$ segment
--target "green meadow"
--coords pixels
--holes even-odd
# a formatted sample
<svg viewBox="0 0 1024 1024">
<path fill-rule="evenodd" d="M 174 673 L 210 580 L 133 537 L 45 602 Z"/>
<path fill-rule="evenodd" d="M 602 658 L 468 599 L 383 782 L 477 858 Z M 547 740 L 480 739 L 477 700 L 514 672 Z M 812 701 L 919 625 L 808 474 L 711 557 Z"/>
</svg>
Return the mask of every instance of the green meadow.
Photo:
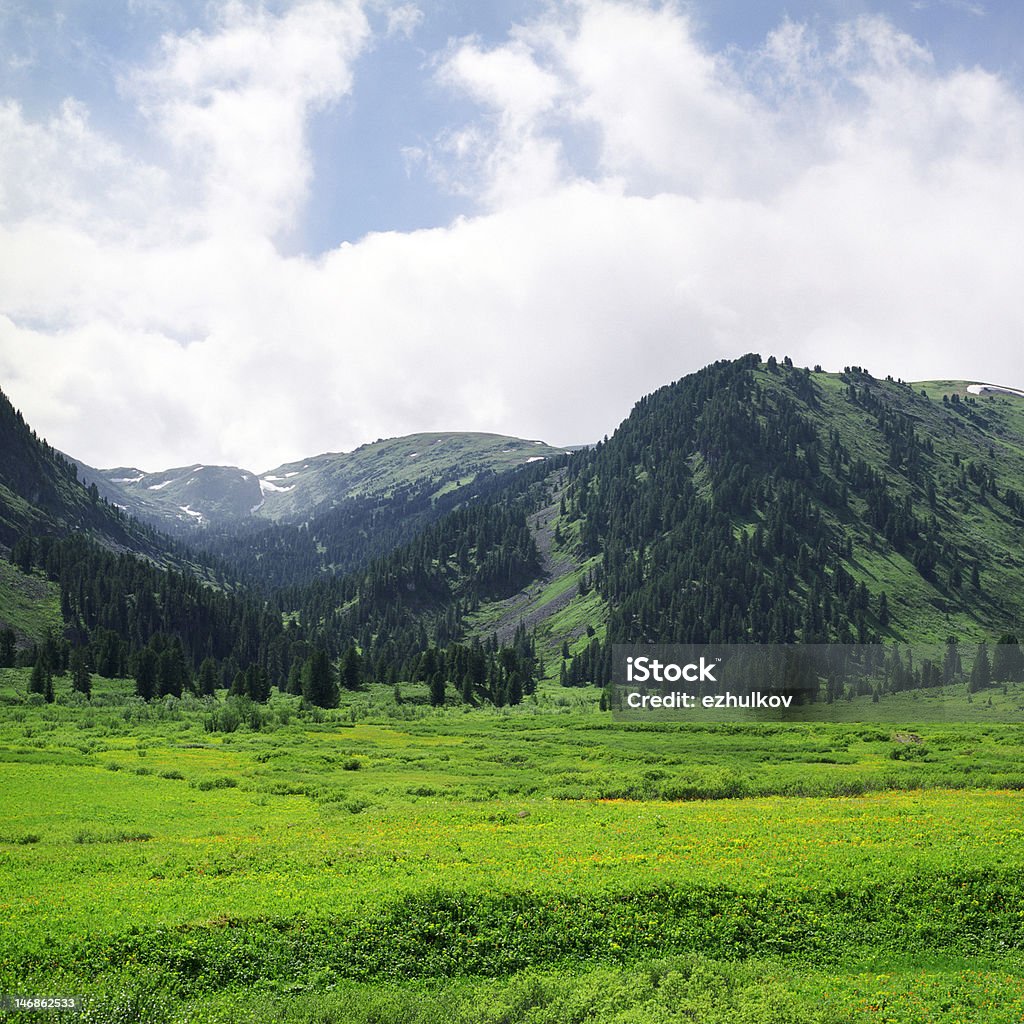
<svg viewBox="0 0 1024 1024">
<path fill-rule="evenodd" d="M 265 708 L 234 699 L 169 698 L 148 705 L 131 696 L 131 682 L 96 679 L 92 701 L 71 694 L 68 679 L 57 679 L 58 702 L 45 705 L 26 697 L 28 670 L 3 670 L 0 681 L 0 993 L 86 997 L 81 1015 L 18 1014 L 16 1019 L 101 1021 L 534 1022 L 1020 1022 L 1024 1014 L 1024 733 L 1007 716 L 1024 698 L 1018 687 L 963 706 L 963 721 L 915 722 L 908 694 L 906 722 L 681 725 L 614 722 L 596 707 L 598 693 L 549 687 L 514 710 L 431 709 L 417 686 L 368 689 L 337 710 L 303 709 L 299 699 L 276 694 Z"/>
</svg>

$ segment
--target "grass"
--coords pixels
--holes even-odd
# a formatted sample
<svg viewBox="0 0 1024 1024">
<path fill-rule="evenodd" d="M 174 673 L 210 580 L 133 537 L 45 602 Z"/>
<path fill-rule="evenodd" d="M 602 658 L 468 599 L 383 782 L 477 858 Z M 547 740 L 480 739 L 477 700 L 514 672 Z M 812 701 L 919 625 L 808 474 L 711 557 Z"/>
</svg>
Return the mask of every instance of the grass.
<svg viewBox="0 0 1024 1024">
<path fill-rule="evenodd" d="M 27 576 L 5 559 L 0 558 L 0 627 L 11 627 L 22 640 L 41 642 L 51 635 L 60 635 L 63 629 L 63 620 L 61 616 L 59 586 L 37 575 Z"/>
<path fill-rule="evenodd" d="M 887 636 L 910 638 L 916 643 L 941 643 L 950 633 L 971 642 L 994 641 L 1001 632 L 1014 632 L 1023 610 L 1019 598 L 1023 564 L 1018 557 L 1020 522 L 992 496 L 983 500 L 973 484 L 963 493 L 958 486 L 961 469 L 971 462 L 994 469 L 1000 493 L 1008 487 L 1024 493 L 1024 400 L 1003 395 L 968 396 L 965 382 L 937 381 L 887 387 L 886 402 L 908 415 L 934 447 L 926 469 L 934 478 L 940 496 L 934 514 L 964 555 L 965 586 L 951 592 L 943 578 L 929 582 L 885 542 L 874 540 L 861 523 L 866 507 L 858 498 L 851 499 L 852 514 L 844 522 L 831 522 L 854 541 L 854 555 L 849 568 L 858 581 L 865 581 L 873 597 L 885 590 L 893 617 Z M 884 473 L 895 498 L 912 497 L 917 516 L 928 518 L 933 512 L 909 487 L 901 472 L 889 468 L 887 448 L 871 414 L 845 399 L 846 386 L 837 374 L 815 372 L 811 377 L 819 388 L 820 406 L 808 414 L 823 438 L 836 429 L 853 458 L 862 458 Z M 965 581 L 974 557 L 981 563 L 982 590 L 974 592 Z M 959 407 L 943 405 L 942 396 L 956 394 L 962 398 Z M 772 379 L 761 370 L 759 377 L 769 385 Z"/>
<path fill-rule="evenodd" d="M 419 687 L 406 685 L 403 705 L 389 703 L 390 688 L 372 687 L 335 712 L 304 711 L 295 699 L 276 695 L 258 731 L 208 732 L 209 703 L 193 699 L 144 705 L 130 697 L 130 683 L 96 679 L 92 705 L 72 697 L 59 679 L 57 705 L 23 700 L 27 669 L 0 672 L 0 991 L 85 992 L 93 1020 L 514 1021 L 899 1021 L 1018 1020 L 1024 1007 L 1020 976 L 1024 912 L 1024 738 L 1013 724 L 948 722 L 919 727 L 927 755 L 906 762 L 893 727 L 865 724 L 662 726 L 616 724 L 592 708 L 594 692 L 545 687 L 535 703 L 501 710 L 430 709 Z"/>
</svg>

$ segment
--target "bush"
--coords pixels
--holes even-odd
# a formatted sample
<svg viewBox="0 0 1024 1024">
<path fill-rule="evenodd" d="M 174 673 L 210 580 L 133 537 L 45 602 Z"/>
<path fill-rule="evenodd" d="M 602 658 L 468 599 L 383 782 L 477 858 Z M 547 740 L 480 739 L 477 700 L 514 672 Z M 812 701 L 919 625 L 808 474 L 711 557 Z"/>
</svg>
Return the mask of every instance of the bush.
<svg viewBox="0 0 1024 1024">
<path fill-rule="evenodd" d="M 232 777 L 223 776 L 212 778 L 202 779 L 189 783 L 192 787 L 202 791 L 206 791 L 223 788 L 237 788 L 239 784 L 238 780 Z"/>
</svg>

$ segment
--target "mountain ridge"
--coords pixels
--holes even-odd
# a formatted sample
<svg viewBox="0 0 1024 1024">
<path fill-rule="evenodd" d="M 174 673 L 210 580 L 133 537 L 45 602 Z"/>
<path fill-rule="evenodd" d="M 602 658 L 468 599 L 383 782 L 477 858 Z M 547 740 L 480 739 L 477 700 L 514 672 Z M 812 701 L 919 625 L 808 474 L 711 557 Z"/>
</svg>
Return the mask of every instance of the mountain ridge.
<svg viewBox="0 0 1024 1024">
<path fill-rule="evenodd" d="M 230 528 L 304 519 L 353 497 L 388 493 L 406 484 L 435 483 L 434 493 L 441 494 L 460 486 L 482 471 L 500 472 L 567 452 L 538 440 L 486 432 L 429 432 L 377 440 L 347 452 L 328 452 L 283 464 L 261 474 L 236 466 L 215 466 L 199 463 L 152 472 L 130 467 L 98 469 L 72 459 L 83 478 L 96 483 L 101 494 L 116 506 L 156 526 L 177 533 L 196 527 Z"/>
<path fill-rule="evenodd" d="M 613 643 L 903 643 L 919 640 L 940 648 L 950 636 L 977 642 L 1020 631 L 1024 613 L 1024 398 L 1004 390 L 971 394 L 971 382 L 878 380 L 860 366 L 829 374 L 752 355 L 713 364 L 644 396 L 608 439 L 577 453 L 485 434 L 518 469 L 467 474 L 480 449 L 445 450 L 436 473 L 419 474 L 426 442 L 482 435 L 414 435 L 362 447 L 355 474 L 330 455 L 291 464 L 245 482 L 267 500 L 305 472 L 326 474 L 342 472 L 348 496 L 314 505 L 307 518 L 288 523 L 265 519 L 257 532 L 223 533 L 216 557 L 262 588 L 257 604 L 232 606 L 245 636 L 222 643 L 218 627 L 192 632 L 212 651 L 230 651 L 238 670 L 256 666 L 281 687 L 314 644 L 336 659 L 358 657 L 361 680 L 423 679 L 425 656 L 435 681 L 449 671 L 469 704 L 528 692 L 542 664 L 567 685 L 605 682 Z M 61 602 L 81 635 L 117 628 L 118 611 L 62 585 Z M 197 464 L 138 479 L 128 466 L 109 471 L 150 494 L 170 494 L 176 481 L 187 484 L 205 468 Z M 511 640 L 515 672 L 479 678 L 477 647 L 492 654 Z M 129 652 L 150 641 L 158 608 L 147 626 L 124 640 Z M 182 655 L 197 664 L 203 653 L 187 636 Z M 373 472 L 382 454 L 391 464 L 387 472 Z M 175 583 L 186 603 L 196 595 Z"/>
</svg>

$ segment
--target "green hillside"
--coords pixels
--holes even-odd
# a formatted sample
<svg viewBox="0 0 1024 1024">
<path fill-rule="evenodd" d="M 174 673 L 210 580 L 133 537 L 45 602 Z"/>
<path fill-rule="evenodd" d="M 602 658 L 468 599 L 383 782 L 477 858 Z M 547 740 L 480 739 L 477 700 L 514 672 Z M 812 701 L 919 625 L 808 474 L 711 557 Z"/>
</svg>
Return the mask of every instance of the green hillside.
<svg viewBox="0 0 1024 1024">
<path fill-rule="evenodd" d="M 969 396 L 963 383 L 912 384 L 876 379 L 857 367 L 835 375 L 747 359 L 712 366 L 643 399 L 607 443 L 575 460 L 558 530 L 583 557 L 600 555 L 597 583 L 613 642 L 902 641 L 937 644 L 952 634 L 963 640 L 988 640 L 1019 630 L 1024 602 L 1024 560 L 1018 548 L 1024 513 L 1024 399 L 1001 395 Z"/>
<path fill-rule="evenodd" d="M 4 394 L 0 391 L 0 549 L 11 549 L 19 540 L 68 535 L 73 532 L 90 536 L 109 548 L 139 551 L 154 555 L 166 552 L 166 543 L 151 530 L 134 521 L 104 499 L 95 486 L 87 488 L 79 478 L 76 465 L 37 436 Z"/>
<path fill-rule="evenodd" d="M 361 446 L 350 453 L 322 455 L 280 467 L 261 476 L 265 489 L 262 516 L 279 519 L 302 515 L 326 503 L 337 503 L 347 498 L 371 495 L 390 495 L 402 487 L 428 481 L 433 483 L 432 493 L 437 496 L 470 482 L 480 472 L 501 472 L 566 454 L 542 442 L 486 433 L 445 433 L 424 433 L 384 440 Z"/>
<path fill-rule="evenodd" d="M 619 642 L 913 643 L 939 654 L 950 635 L 967 645 L 1022 633 L 1024 562 L 1018 547 L 1024 509 L 1024 398 L 1000 393 L 970 394 L 966 382 L 908 383 L 877 379 L 858 366 L 832 375 L 752 356 L 717 363 L 644 397 L 607 442 L 571 455 L 493 435 L 420 435 L 366 446 L 350 456 L 326 456 L 271 475 L 280 489 L 330 480 L 350 496 L 301 525 L 223 539 L 217 555 L 264 593 L 252 617 L 283 616 L 292 632 L 267 642 L 219 638 L 225 625 L 177 628 L 193 670 L 211 650 L 245 652 L 236 664 L 219 666 L 229 676 L 254 663 L 279 687 L 317 644 L 335 660 L 354 650 L 360 681 L 414 679 L 426 671 L 439 675 L 470 704 L 529 693 L 539 678 L 601 684 L 608 679 L 610 645 Z M 114 629 L 134 652 L 156 636 L 158 617 L 128 636 L 126 615 L 108 600 L 68 591 L 64 602 L 86 633 Z M 480 666 L 504 647 L 517 650 L 498 675 L 482 679 Z M 465 682 L 468 649 L 480 645 L 470 683 Z M 505 475 L 492 472 L 499 455 L 518 469 Z M 19 493 L 4 508 L 17 519 L 24 500 Z M 73 473 L 60 486 L 74 490 Z"/>
<path fill-rule="evenodd" d="M 58 585 L 37 575 L 26 576 L 17 567 L 0 558 L 0 630 L 13 629 L 19 645 L 24 645 L 41 643 L 51 636 L 59 636 L 63 629 L 63 621 L 60 608 L 60 590 Z"/>
<path fill-rule="evenodd" d="M 261 474 L 235 467 L 196 464 L 152 473 L 129 467 L 100 470 L 75 462 L 82 479 L 96 483 L 102 496 L 130 514 L 161 529 L 194 539 L 198 527 L 207 532 L 244 532 L 245 527 L 259 528 L 271 523 L 303 522 L 354 499 L 388 499 L 411 492 L 435 499 L 472 482 L 478 474 L 502 472 L 562 455 L 563 451 L 541 442 L 488 433 L 453 432 L 420 434 L 377 441 L 347 453 L 327 453 L 284 465 Z"/>
</svg>

